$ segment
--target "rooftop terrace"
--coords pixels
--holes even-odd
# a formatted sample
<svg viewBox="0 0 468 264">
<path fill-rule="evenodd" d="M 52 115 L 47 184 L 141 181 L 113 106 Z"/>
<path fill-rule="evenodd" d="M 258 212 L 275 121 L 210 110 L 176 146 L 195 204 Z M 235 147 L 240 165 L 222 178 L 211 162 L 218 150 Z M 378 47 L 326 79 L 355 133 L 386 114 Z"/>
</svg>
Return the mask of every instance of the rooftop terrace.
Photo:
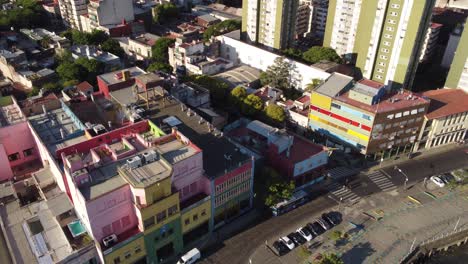
<svg viewBox="0 0 468 264">
<path fill-rule="evenodd" d="M 138 67 L 132 67 L 127 69 L 106 73 L 98 76 L 98 78 L 102 80 L 108 85 L 119 83 L 124 81 L 122 74 L 122 72 L 126 70 L 130 72 L 129 73 L 130 78 L 133 78 L 137 76 L 145 73 L 145 71 L 144 71 Z"/>
<path fill-rule="evenodd" d="M 20 109 L 11 96 L 7 96 L 5 97 L 0 97 L 0 128 L 3 127 L 16 124 L 22 122 L 24 122 L 26 119 L 22 113 Z"/>
</svg>

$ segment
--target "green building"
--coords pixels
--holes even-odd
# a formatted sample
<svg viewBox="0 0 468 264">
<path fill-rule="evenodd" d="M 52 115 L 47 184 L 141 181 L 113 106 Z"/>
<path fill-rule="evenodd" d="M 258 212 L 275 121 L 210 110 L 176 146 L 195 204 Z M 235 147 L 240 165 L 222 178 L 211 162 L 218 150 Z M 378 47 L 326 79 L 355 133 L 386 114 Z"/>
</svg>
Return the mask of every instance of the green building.
<svg viewBox="0 0 468 264">
<path fill-rule="evenodd" d="M 289 47 L 294 39 L 297 9 L 298 9 L 298 0 L 243 0 L 242 29 L 242 38 L 247 42 L 260 44 L 270 48 L 279 50 Z"/>
<path fill-rule="evenodd" d="M 348 60 L 356 64 L 364 77 L 387 85 L 392 88 L 411 88 L 427 30 L 428 29 L 435 0 L 411 0 L 407 1 L 397 0 L 330 0 L 329 4 L 327 25 L 324 40 L 324 46 L 331 47 Z"/>
<path fill-rule="evenodd" d="M 465 23 L 464 28 L 458 40 L 458 44 L 453 55 L 453 58 L 446 81 L 445 87 L 452 88 L 459 88 L 464 90 L 468 92 L 468 29 L 468 19 Z M 447 50 L 451 47 L 447 46 Z M 448 52 L 453 52 L 452 50 Z"/>
</svg>

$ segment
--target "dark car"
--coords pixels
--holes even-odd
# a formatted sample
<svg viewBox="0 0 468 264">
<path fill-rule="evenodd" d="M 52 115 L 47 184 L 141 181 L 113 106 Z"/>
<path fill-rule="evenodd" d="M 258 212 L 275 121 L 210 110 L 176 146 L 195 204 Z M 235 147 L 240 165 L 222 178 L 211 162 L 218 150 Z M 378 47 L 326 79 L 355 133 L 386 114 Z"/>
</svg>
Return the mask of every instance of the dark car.
<svg viewBox="0 0 468 264">
<path fill-rule="evenodd" d="M 311 223 L 308 223 L 307 226 L 312 233 L 316 236 L 318 236 L 324 233 L 325 231 L 325 230 L 319 223 L 315 222 Z"/>
<path fill-rule="evenodd" d="M 322 218 L 332 225 L 334 226 L 338 225 L 341 221 L 341 214 L 338 212 L 330 212 L 322 214 Z"/>
<path fill-rule="evenodd" d="M 334 226 L 332 225 L 322 218 L 318 218 L 316 222 L 318 222 L 325 230 L 329 230 Z"/>
<path fill-rule="evenodd" d="M 307 240 L 299 234 L 295 232 L 293 232 L 286 236 L 289 238 L 297 245 L 295 246 L 301 245 L 307 242 Z"/>
<path fill-rule="evenodd" d="M 273 247 L 275 252 L 278 256 L 282 256 L 288 253 L 290 250 L 282 241 L 278 240 L 273 243 Z"/>
</svg>

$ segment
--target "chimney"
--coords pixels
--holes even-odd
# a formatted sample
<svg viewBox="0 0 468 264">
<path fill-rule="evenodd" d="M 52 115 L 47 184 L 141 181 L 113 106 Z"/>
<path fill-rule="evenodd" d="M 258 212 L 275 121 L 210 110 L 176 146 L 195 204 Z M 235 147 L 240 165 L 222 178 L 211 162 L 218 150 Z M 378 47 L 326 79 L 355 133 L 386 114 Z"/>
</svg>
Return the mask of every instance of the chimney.
<svg viewBox="0 0 468 264">
<path fill-rule="evenodd" d="M 122 70 L 122 77 L 123 81 L 126 81 L 130 79 L 130 72 L 127 70 Z"/>
</svg>

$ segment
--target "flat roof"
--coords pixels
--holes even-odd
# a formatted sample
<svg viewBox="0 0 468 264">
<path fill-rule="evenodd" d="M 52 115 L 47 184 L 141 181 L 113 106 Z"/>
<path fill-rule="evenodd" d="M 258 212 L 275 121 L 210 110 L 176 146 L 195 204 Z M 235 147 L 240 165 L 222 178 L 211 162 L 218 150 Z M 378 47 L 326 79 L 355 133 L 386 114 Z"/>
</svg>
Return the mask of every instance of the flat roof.
<svg viewBox="0 0 468 264">
<path fill-rule="evenodd" d="M 107 85 L 111 85 L 117 83 L 123 82 L 123 78 L 118 78 L 115 76 L 121 76 L 122 72 L 126 70 L 130 72 L 130 78 L 133 78 L 139 75 L 146 73 L 146 72 L 138 67 L 134 66 L 136 67 L 133 67 L 116 71 L 103 74 L 97 77 L 104 81 Z"/>
<path fill-rule="evenodd" d="M 63 131 L 65 137 L 74 133 L 79 129 L 68 114 L 62 108 L 58 108 L 50 111 L 48 111 L 46 115 L 40 114 L 27 117 L 29 121 L 39 136 L 47 146 L 55 145 L 61 142 L 65 141 L 65 139 L 61 137 L 61 128 Z"/>
<path fill-rule="evenodd" d="M 142 187 L 149 186 L 169 177 L 172 175 L 172 167 L 167 162 L 162 159 L 161 160 L 158 156 L 157 160 L 132 169 L 127 166 L 121 166 L 122 175 L 135 187 Z M 139 153 L 147 152 L 151 150 L 151 148 Z M 136 155 L 127 158 L 126 157 L 124 161 L 136 156 Z"/>
<path fill-rule="evenodd" d="M 460 89 L 456 89 L 446 88 L 447 89 L 442 89 L 427 91 L 421 94 L 426 98 L 430 99 L 430 105 L 426 117 L 429 119 L 435 119 L 455 114 L 460 113 L 468 112 L 468 93 L 467 93 Z"/>
<path fill-rule="evenodd" d="M 215 78 L 222 80 L 226 82 L 233 88 L 242 85 L 247 85 L 255 81 L 259 80 L 260 74 L 260 70 L 246 65 L 240 65 L 242 66 L 235 67 L 221 73 L 214 75 Z"/>
<path fill-rule="evenodd" d="M 339 73 L 332 73 L 329 78 L 316 88 L 315 91 L 316 92 L 330 97 L 334 97 L 338 95 L 347 85 L 353 81 L 353 78 Z"/>
<path fill-rule="evenodd" d="M 176 126 L 179 131 L 198 147 L 203 150 L 203 167 L 208 177 L 213 178 L 217 177 L 234 168 L 239 166 L 240 163 L 250 160 L 249 156 L 242 153 L 237 147 L 221 134 L 221 131 L 216 130 L 193 111 L 191 117 L 187 113 L 187 107 L 171 96 L 163 101 L 162 97 L 158 96 L 153 107 L 149 112 L 153 113 L 149 117 L 154 123 L 166 132 L 170 131 L 171 127 L 163 122 L 164 119 L 173 116 L 180 120 L 182 123 Z M 231 156 L 228 161 L 225 156 Z"/>
<path fill-rule="evenodd" d="M 98 169 L 93 170 L 89 173 L 92 179 L 93 183 L 88 183 L 80 186 L 79 189 L 81 193 L 86 200 L 91 200 L 96 198 L 111 191 L 122 187 L 128 183 L 123 178 L 118 175 L 118 171 L 117 169 L 118 163 L 111 163 L 101 167 Z"/>
<path fill-rule="evenodd" d="M 369 105 L 352 99 L 348 97 L 349 91 L 339 96 L 334 98 L 334 99 L 345 103 L 363 110 L 372 113 L 381 113 L 393 111 L 400 109 L 408 108 L 420 105 L 425 105 L 429 103 L 429 100 L 405 90 L 406 91 L 400 92 L 395 92 L 384 96 L 379 103 L 373 105 Z"/>
<path fill-rule="evenodd" d="M 198 150 L 193 147 L 193 146 L 185 144 L 179 140 L 175 139 L 171 141 L 160 145 L 156 147 L 157 149 L 161 154 L 170 164 L 174 164 L 191 156 L 192 156 L 198 152 Z"/>
</svg>

